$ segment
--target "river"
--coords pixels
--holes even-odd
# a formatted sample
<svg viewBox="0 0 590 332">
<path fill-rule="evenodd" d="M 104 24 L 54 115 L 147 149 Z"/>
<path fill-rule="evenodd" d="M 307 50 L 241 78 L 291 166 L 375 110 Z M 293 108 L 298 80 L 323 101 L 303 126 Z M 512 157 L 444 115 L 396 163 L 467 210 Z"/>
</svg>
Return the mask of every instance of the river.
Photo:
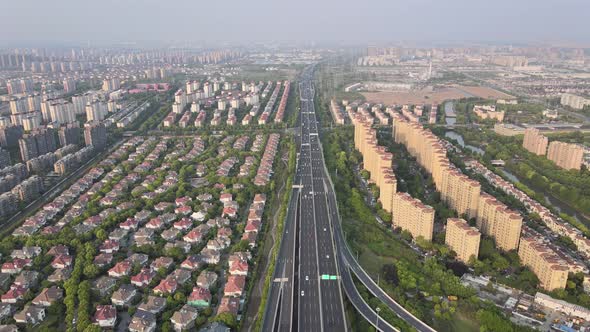
<svg viewBox="0 0 590 332">
<path fill-rule="evenodd" d="M 456 114 L 454 108 L 454 104 L 452 101 L 448 101 L 444 103 L 445 119 L 447 125 L 454 125 L 456 122 Z"/>
<path fill-rule="evenodd" d="M 545 200 L 545 203 L 551 206 L 559 213 L 564 213 L 571 216 L 582 223 L 587 224 L 589 220 L 582 215 L 570 207 L 560 201 L 549 194 L 543 193 L 543 196 Z M 517 176 L 503 168 L 499 168 L 503 175 L 504 175 L 513 183 L 518 182 L 525 183 L 520 180 Z"/>
<path fill-rule="evenodd" d="M 476 153 L 480 155 L 482 155 L 486 152 L 482 149 L 471 145 L 465 144 L 463 137 L 461 135 L 454 131 L 448 131 L 445 133 L 445 137 L 456 140 L 461 147 L 469 149 L 471 151 Z"/>
</svg>

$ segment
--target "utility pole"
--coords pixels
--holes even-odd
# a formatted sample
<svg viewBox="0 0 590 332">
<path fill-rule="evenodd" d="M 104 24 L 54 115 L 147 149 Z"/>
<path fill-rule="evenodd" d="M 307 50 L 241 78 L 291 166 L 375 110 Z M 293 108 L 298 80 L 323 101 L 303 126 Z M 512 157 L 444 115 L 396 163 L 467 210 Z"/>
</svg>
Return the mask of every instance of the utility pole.
<svg viewBox="0 0 590 332">
<path fill-rule="evenodd" d="M 376 310 L 377 315 L 376 326 L 376 331 L 378 332 L 379 330 L 378 324 L 379 322 L 379 313 L 381 309 L 379 308 L 381 307 L 377 307 Z"/>
</svg>

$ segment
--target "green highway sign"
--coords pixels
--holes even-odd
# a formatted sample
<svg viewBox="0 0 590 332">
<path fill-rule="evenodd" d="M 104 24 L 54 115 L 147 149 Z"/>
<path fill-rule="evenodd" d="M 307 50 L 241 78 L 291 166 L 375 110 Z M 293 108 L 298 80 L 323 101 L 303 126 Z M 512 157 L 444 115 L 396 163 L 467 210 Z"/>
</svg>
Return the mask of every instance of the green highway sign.
<svg viewBox="0 0 590 332">
<path fill-rule="evenodd" d="M 337 280 L 338 278 L 338 276 L 334 275 L 323 274 L 322 276 L 321 274 L 321 280 Z"/>
</svg>

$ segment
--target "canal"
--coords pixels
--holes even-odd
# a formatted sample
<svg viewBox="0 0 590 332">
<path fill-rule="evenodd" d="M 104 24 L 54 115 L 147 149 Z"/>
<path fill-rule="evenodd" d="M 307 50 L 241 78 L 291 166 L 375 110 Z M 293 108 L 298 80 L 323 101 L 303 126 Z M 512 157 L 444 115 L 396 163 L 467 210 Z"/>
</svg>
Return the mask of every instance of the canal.
<svg viewBox="0 0 590 332">
<path fill-rule="evenodd" d="M 569 206 L 546 192 L 542 192 L 546 204 L 552 207 L 559 213 L 564 213 L 571 216 L 577 220 L 587 225 L 590 225 L 590 220 L 589 220 L 581 214 Z M 506 176 L 510 181 L 514 183 L 519 182 L 525 184 L 530 187 L 529 183 L 521 181 L 517 176 L 507 170 L 503 168 L 499 168 L 502 174 Z M 531 187 L 534 190 L 538 192 L 536 189 Z"/>
<path fill-rule="evenodd" d="M 452 101 L 448 101 L 444 103 L 445 119 L 447 125 L 455 125 L 456 121 L 456 114 L 454 108 L 454 104 Z"/>
<path fill-rule="evenodd" d="M 452 139 L 457 141 L 460 146 L 480 155 L 482 155 L 486 152 L 482 149 L 471 145 L 465 144 L 465 142 L 462 136 L 458 133 L 454 131 L 448 131 L 445 133 L 445 137 Z"/>
</svg>

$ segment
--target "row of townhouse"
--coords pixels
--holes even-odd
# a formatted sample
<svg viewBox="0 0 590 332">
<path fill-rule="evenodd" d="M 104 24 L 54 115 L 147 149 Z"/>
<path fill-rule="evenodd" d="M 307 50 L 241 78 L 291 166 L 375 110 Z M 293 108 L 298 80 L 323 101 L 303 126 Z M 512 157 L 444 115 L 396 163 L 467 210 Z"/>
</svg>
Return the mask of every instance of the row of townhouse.
<svg viewBox="0 0 590 332">
<path fill-rule="evenodd" d="M 274 133 L 270 134 L 266 145 L 265 151 L 261 160 L 256 176 L 254 180 L 254 184 L 258 186 L 263 186 L 268 184 L 273 173 L 273 164 L 276 154 L 278 150 L 278 146 L 280 138 L 280 134 Z"/>
</svg>

